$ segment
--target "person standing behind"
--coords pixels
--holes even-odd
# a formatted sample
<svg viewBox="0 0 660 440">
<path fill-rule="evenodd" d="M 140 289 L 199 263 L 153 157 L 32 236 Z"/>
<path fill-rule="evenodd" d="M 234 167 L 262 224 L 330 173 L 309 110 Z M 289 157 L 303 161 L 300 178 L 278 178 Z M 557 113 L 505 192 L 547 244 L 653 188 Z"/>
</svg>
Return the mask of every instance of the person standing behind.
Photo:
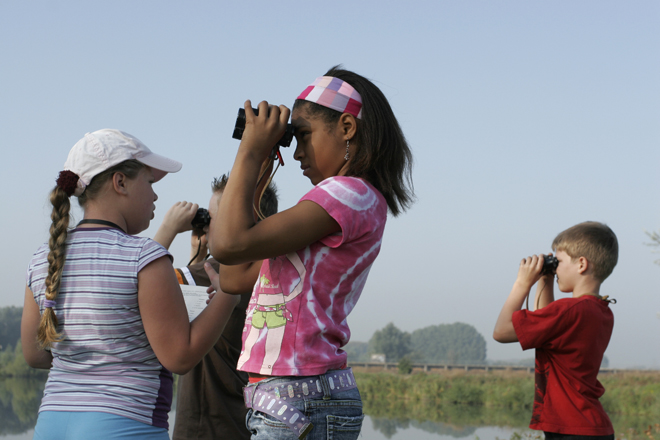
<svg viewBox="0 0 660 440">
<path fill-rule="evenodd" d="M 191 371 L 179 378 L 176 407 L 176 416 L 172 440 L 213 440 L 223 438 L 241 440 L 249 440 L 250 434 L 245 425 L 246 408 L 243 399 L 242 389 L 248 382 L 248 374 L 236 369 L 241 347 L 241 336 L 251 292 L 257 278 L 261 262 L 243 267 L 244 274 L 243 287 L 236 287 L 248 294 L 240 295 L 240 301 L 233 311 L 222 334 L 214 346 Z M 211 281 L 204 267 L 206 261 L 217 273 L 220 264 L 213 258 L 207 259 L 207 227 L 202 231 L 193 230 L 191 238 L 191 261 L 187 267 L 175 269 L 180 283 L 188 285 L 211 286 Z M 168 249 L 176 235 L 192 228 L 191 224 L 199 205 L 188 202 L 179 202 L 169 209 L 154 239 Z M 277 212 L 278 204 L 276 187 L 272 182 L 266 189 L 260 203 L 260 210 L 267 217 Z M 227 182 L 227 176 L 223 175 L 212 182 L 212 196 L 209 202 L 208 211 L 211 218 L 216 217 L 219 202 Z"/>
<path fill-rule="evenodd" d="M 37 249 L 28 267 L 21 330 L 23 353 L 29 366 L 50 369 L 33 438 L 40 440 L 109 440 L 113 439 L 168 440 L 168 417 L 172 396 L 172 373 L 183 374 L 193 367 L 213 345 L 221 333 L 238 298 L 220 293 L 215 295 L 206 308 L 194 321 L 189 322 L 183 297 L 172 267 L 170 253 L 152 239 L 133 236 L 148 228 L 153 215 L 157 198 L 152 185 L 167 174 L 181 169 L 180 163 L 155 154 L 136 138 L 118 130 L 104 129 L 87 134 L 73 146 L 50 197 L 53 206 L 49 243 Z M 69 230 L 71 195 L 77 196 L 85 217 L 75 229 Z"/>
<path fill-rule="evenodd" d="M 618 241 L 613 231 L 605 225 L 597 222 L 584 222 L 563 231 L 553 241 L 552 248 L 556 253 L 556 271 L 558 288 L 563 292 L 572 292 L 572 297 L 554 300 L 553 289 L 553 270 L 543 276 L 544 258 L 543 254 L 522 259 L 514 286 L 499 315 L 493 334 L 494 339 L 502 343 L 519 342 L 524 350 L 536 348 L 534 407 L 530 428 L 544 431 L 546 439 L 597 440 L 614 440 L 614 432 L 611 422 L 599 401 L 605 390 L 597 378 L 598 372 L 613 329 L 613 315 L 608 304 L 616 302 L 600 295 L 601 284 L 611 273 L 618 261 Z M 537 306 L 534 311 L 520 310 L 533 285 L 538 282 L 535 300 Z"/>
</svg>

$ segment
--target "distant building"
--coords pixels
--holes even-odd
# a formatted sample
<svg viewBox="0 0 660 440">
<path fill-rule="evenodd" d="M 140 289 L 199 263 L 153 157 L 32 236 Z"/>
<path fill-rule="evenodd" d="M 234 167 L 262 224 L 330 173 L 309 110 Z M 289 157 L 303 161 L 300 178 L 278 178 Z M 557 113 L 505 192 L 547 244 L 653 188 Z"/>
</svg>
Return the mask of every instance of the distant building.
<svg viewBox="0 0 660 440">
<path fill-rule="evenodd" d="M 386 363 L 386 355 L 384 354 L 377 353 L 375 354 L 371 354 L 371 356 L 370 358 L 372 362 Z"/>
</svg>

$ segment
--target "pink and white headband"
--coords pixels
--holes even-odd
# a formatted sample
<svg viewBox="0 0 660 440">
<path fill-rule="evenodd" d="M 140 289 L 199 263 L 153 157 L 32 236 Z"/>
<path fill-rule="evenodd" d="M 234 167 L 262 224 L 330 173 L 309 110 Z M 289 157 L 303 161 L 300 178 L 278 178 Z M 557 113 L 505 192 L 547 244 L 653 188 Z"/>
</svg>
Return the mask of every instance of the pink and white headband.
<svg viewBox="0 0 660 440">
<path fill-rule="evenodd" d="M 327 76 L 323 76 L 318 78 L 301 93 L 297 99 L 306 100 L 343 113 L 348 113 L 361 120 L 362 114 L 362 100 L 360 94 L 349 84 L 338 78 Z"/>
</svg>

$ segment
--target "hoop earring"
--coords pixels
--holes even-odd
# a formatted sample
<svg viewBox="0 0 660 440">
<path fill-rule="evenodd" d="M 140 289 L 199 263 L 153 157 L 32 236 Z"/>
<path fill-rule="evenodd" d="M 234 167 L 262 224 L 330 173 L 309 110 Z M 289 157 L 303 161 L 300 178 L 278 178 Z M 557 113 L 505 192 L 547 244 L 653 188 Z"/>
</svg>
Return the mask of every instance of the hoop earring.
<svg viewBox="0 0 660 440">
<path fill-rule="evenodd" d="M 349 140 L 347 140 L 346 147 L 346 153 L 344 157 L 345 160 L 348 161 L 350 157 L 349 154 L 349 149 L 350 143 L 349 145 Z"/>
</svg>

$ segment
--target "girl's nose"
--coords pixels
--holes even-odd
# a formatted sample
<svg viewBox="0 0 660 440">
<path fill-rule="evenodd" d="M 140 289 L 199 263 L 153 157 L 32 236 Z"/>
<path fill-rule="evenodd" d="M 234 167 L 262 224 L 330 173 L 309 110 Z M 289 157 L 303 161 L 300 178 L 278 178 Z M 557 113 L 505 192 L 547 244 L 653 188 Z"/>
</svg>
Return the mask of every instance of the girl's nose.
<svg viewBox="0 0 660 440">
<path fill-rule="evenodd" d="M 296 148 L 294 151 L 294 156 L 293 154 L 294 160 L 300 161 L 303 156 L 303 152 L 299 142 L 296 142 Z"/>
<path fill-rule="evenodd" d="M 157 201 L 158 200 L 158 196 L 154 191 L 154 201 Z"/>
</svg>

